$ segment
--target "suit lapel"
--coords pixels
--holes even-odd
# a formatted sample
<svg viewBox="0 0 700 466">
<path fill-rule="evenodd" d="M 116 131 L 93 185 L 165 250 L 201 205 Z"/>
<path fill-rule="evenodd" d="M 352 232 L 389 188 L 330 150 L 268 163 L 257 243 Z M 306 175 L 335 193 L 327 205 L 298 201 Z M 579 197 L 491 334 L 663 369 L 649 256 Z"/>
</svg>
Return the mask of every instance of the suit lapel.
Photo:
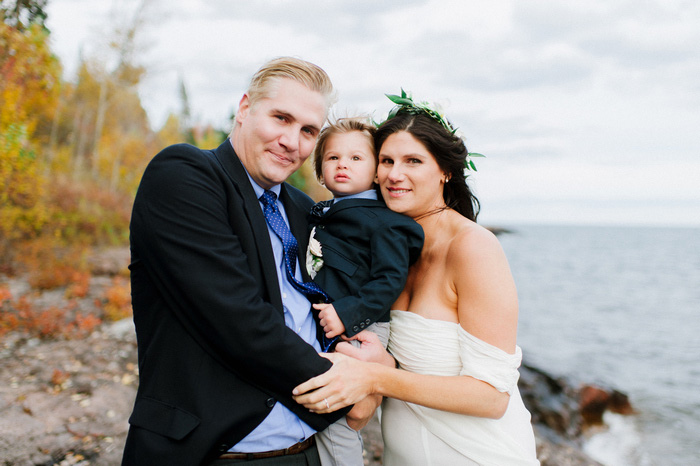
<svg viewBox="0 0 700 466">
<path fill-rule="evenodd" d="M 278 310 L 283 311 L 281 295 L 275 267 L 275 262 L 266 222 L 259 202 L 245 170 L 228 139 L 216 150 L 217 159 L 232 180 L 243 200 L 244 209 L 249 222 L 257 249 L 257 253 L 263 272 L 263 279 L 271 302 Z M 232 218 L 230 222 L 239 223 L 241 219 Z"/>
</svg>

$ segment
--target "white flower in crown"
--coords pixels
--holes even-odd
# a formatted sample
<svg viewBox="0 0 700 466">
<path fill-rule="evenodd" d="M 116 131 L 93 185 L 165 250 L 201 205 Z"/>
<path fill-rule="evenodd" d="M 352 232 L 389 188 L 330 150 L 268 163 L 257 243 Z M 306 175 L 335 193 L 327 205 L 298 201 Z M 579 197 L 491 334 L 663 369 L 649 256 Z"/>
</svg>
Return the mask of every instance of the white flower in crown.
<svg viewBox="0 0 700 466">
<path fill-rule="evenodd" d="M 311 232 L 307 249 L 306 258 L 306 264 L 307 272 L 312 279 L 314 279 L 317 273 L 322 267 L 324 262 L 322 258 L 322 249 L 321 244 L 315 237 L 316 227 L 314 227 Z"/>
<path fill-rule="evenodd" d="M 414 101 L 411 95 L 401 88 L 401 95 L 384 94 L 396 105 L 389 113 L 386 120 L 390 120 L 400 113 L 417 114 L 425 114 L 437 122 L 453 135 L 465 141 L 464 135 L 448 121 L 440 105 L 424 102 L 418 102 Z M 477 157 L 486 157 L 482 154 L 473 152 L 467 152 L 465 163 L 465 177 L 468 171 L 472 171 L 476 172 L 477 170 L 472 158 Z"/>
</svg>

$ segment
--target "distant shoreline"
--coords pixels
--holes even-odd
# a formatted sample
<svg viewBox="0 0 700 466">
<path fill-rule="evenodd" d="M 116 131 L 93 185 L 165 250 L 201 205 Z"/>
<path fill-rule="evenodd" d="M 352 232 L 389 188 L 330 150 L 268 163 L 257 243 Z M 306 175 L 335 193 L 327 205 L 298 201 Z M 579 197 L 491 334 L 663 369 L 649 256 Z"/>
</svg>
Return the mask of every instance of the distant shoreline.
<svg viewBox="0 0 700 466">
<path fill-rule="evenodd" d="M 485 226 L 485 228 L 486 228 L 497 236 L 503 234 L 509 234 L 514 232 L 514 230 L 507 228 L 495 226 Z"/>
</svg>

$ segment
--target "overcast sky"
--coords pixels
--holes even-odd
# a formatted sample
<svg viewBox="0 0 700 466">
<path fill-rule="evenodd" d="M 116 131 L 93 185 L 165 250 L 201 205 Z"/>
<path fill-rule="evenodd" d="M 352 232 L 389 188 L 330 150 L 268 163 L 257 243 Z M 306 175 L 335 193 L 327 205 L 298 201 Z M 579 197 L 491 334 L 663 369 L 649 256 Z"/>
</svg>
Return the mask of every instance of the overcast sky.
<svg viewBox="0 0 700 466">
<path fill-rule="evenodd" d="M 187 86 L 193 117 L 224 128 L 253 72 L 267 59 L 283 55 L 298 56 L 318 64 L 328 72 L 340 93 L 335 114 L 372 113 L 377 120 L 384 117 L 392 105 L 383 95 L 406 89 L 418 100 L 437 101 L 466 138 L 469 151 L 484 153 L 472 182 L 482 203 L 481 224 L 553 223 L 683 225 L 700 226 L 700 3 L 695 0 L 527 0 L 440 1 L 436 0 L 363 0 L 341 1 L 295 0 L 151 0 L 140 40 L 142 61 L 149 71 L 140 91 L 154 128 L 161 126 L 169 112 L 179 112 L 178 82 L 182 78 Z M 49 0 L 49 20 L 54 50 L 64 63 L 66 78 L 73 79 L 80 52 L 87 57 L 104 53 L 109 30 L 132 15 L 139 1 Z"/>
</svg>

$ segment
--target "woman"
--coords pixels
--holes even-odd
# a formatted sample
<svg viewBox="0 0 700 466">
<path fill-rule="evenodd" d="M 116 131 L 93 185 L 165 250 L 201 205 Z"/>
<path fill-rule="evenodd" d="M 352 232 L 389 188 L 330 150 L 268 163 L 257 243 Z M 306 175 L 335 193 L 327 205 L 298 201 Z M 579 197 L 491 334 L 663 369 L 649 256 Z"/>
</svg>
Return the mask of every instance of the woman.
<svg viewBox="0 0 700 466">
<path fill-rule="evenodd" d="M 401 104 L 380 127 L 375 137 L 379 158 L 377 174 L 382 195 L 390 209 L 410 216 L 424 228 L 425 242 L 420 258 L 410 269 L 406 286 L 392 308 L 389 350 L 400 369 L 361 361 L 335 354 L 327 356 L 335 363 L 333 369 L 297 387 L 297 401 L 314 411 L 327 412 L 359 401 L 369 394 L 383 395 L 382 426 L 385 446 L 384 465 L 476 464 L 489 465 L 538 465 L 529 413 L 524 407 L 517 388 L 521 351 L 516 345 L 517 317 L 518 312 L 516 291 L 504 253 L 494 235 L 475 223 L 479 205 L 466 183 L 464 168 L 471 166 L 467 149 L 450 124 L 435 111 L 402 95 Z M 374 356 L 362 355 L 363 359 L 385 359 L 371 335 L 362 335 L 367 350 L 375 348 Z M 357 355 L 343 345 L 339 345 L 338 352 Z"/>
</svg>

